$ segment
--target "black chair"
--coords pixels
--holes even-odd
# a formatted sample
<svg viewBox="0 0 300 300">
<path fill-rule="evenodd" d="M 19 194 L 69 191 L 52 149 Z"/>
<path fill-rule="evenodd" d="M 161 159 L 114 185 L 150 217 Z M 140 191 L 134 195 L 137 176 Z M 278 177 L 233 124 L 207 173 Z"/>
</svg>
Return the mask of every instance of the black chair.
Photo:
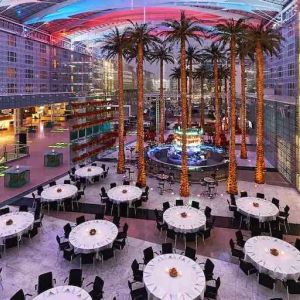
<svg viewBox="0 0 300 300">
<path fill-rule="evenodd" d="M 71 184 L 71 180 L 64 180 L 64 184 Z"/>
<path fill-rule="evenodd" d="M 242 271 L 248 276 L 252 274 L 256 274 L 257 273 L 257 269 L 250 263 L 245 261 L 246 260 L 240 259 L 240 261 L 239 266 Z"/>
<path fill-rule="evenodd" d="M 154 211 L 156 220 L 160 222 L 163 222 L 163 217 L 160 215 L 158 210 L 156 208 Z"/>
<path fill-rule="evenodd" d="M 210 207 L 206 206 L 204 212 L 205 215 L 207 219 L 210 219 L 212 217 L 211 213 L 212 209 Z"/>
<path fill-rule="evenodd" d="M 31 239 L 38 234 L 38 224 L 34 223 L 33 228 L 31 229 L 26 233 L 22 235 L 22 237 L 29 238 Z"/>
<path fill-rule="evenodd" d="M 127 238 L 128 228 L 129 230 L 129 226 L 126 222 L 123 226 L 123 230 L 120 232 L 118 234 L 116 239 L 125 239 Z"/>
<path fill-rule="evenodd" d="M 22 212 L 28 212 L 28 206 L 26 205 L 22 205 L 19 207 L 19 211 Z"/>
<path fill-rule="evenodd" d="M 171 229 L 167 229 L 166 232 L 165 243 L 167 239 L 170 239 L 174 241 L 174 248 L 176 248 L 177 239 L 177 235 L 175 231 Z"/>
<path fill-rule="evenodd" d="M 105 172 L 106 170 L 106 165 L 104 164 L 102 164 L 101 167 Z"/>
<path fill-rule="evenodd" d="M 120 226 L 120 217 L 116 215 L 114 217 L 113 215 L 113 220 L 112 221 L 117 227 L 118 229 Z"/>
<path fill-rule="evenodd" d="M 198 209 L 200 208 L 199 203 L 199 202 L 193 200 L 191 204 L 191 207 Z"/>
<path fill-rule="evenodd" d="M 50 188 L 51 187 L 56 185 L 56 181 L 51 181 L 49 184 Z"/>
<path fill-rule="evenodd" d="M 207 282 L 208 281 L 213 279 L 214 272 L 213 274 L 214 268 L 214 264 L 210 259 L 206 259 L 205 263 L 199 263 L 199 265 L 204 265 L 204 268 L 203 271 Z"/>
<path fill-rule="evenodd" d="M 143 250 L 144 257 L 143 260 L 144 261 L 144 265 L 147 265 L 149 261 L 151 261 L 154 257 L 154 252 L 152 247 L 149 247 Z"/>
<path fill-rule="evenodd" d="M 131 267 L 133 273 L 133 277 L 135 281 L 143 282 L 143 270 L 140 269 L 140 265 L 144 265 L 139 263 L 138 263 L 136 259 L 132 262 Z"/>
<path fill-rule="evenodd" d="M 31 294 L 25 294 L 23 290 L 24 289 L 21 289 L 15 293 L 10 299 L 11 300 L 24 300 L 26 299 L 26 295 L 27 296 L 33 297 L 32 296 Z"/>
<path fill-rule="evenodd" d="M 181 199 L 177 199 L 175 203 L 176 206 L 183 206 L 184 204 L 183 200 Z"/>
<path fill-rule="evenodd" d="M 260 192 L 256 193 L 256 197 L 261 199 L 265 199 L 265 195 L 262 193 L 258 193 Z"/>
<path fill-rule="evenodd" d="M 135 214 L 136 216 L 137 209 L 138 207 L 142 207 L 142 199 L 137 199 L 139 200 L 135 200 L 132 204 L 133 209 L 134 207 Z"/>
<path fill-rule="evenodd" d="M 126 244 L 126 238 L 124 238 L 120 240 L 115 240 L 113 243 L 113 248 L 119 250 L 125 249 L 124 248 Z"/>
<path fill-rule="evenodd" d="M 13 237 L 5 239 L 4 243 L 5 245 L 5 249 L 7 249 L 15 247 L 19 247 L 20 239 L 20 237 L 18 236 L 14 236 L 16 237 Z"/>
<path fill-rule="evenodd" d="M 77 255 L 76 253 L 75 255 L 74 248 L 65 248 L 63 251 L 63 258 L 68 261 L 71 262 Z"/>
<path fill-rule="evenodd" d="M 240 197 L 248 197 L 248 193 L 245 191 L 241 191 L 240 193 Z"/>
<path fill-rule="evenodd" d="M 106 249 L 105 249 L 101 251 L 100 252 L 101 260 L 103 264 L 103 261 L 110 260 L 108 259 L 114 258 L 114 249 L 112 248 L 108 248 Z"/>
<path fill-rule="evenodd" d="M 82 265 L 93 264 L 94 264 L 95 254 L 96 253 L 81 253 L 80 256 L 80 269 Z"/>
<path fill-rule="evenodd" d="M 92 163 L 91 166 L 97 166 L 97 163 Z"/>
<path fill-rule="evenodd" d="M 236 257 L 240 259 L 244 259 L 244 255 L 245 256 L 243 251 L 235 248 L 235 245 L 233 240 L 231 238 L 230 241 L 231 255 L 234 257 Z"/>
<path fill-rule="evenodd" d="M 5 207 L 7 208 L 0 209 L 0 216 L 6 214 L 10 212 L 10 211 L 9 207 Z"/>
<path fill-rule="evenodd" d="M 215 283 L 215 285 L 214 286 L 210 285 L 207 284 L 205 290 L 204 297 L 211 299 L 217 299 L 218 291 L 221 284 L 220 277 L 219 277 L 215 280 L 216 279 L 212 279 Z"/>
<path fill-rule="evenodd" d="M 41 194 L 43 191 L 44 190 L 42 186 L 39 186 L 37 189 L 37 193 L 40 197 L 41 195 Z"/>
<path fill-rule="evenodd" d="M 98 276 L 96 276 L 94 280 L 94 282 L 92 282 L 86 285 L 87 286 L 93 285 L 93 289 L 89 292 L 89 294 L 92 298 L 92 300 L 99 300 L 103 298 L 103 291 L 104 281 Z"/>
<path fill-rule="evenodd" d="M 237 211 L 237 206 L 236 205 L 232 205 L 231 201 L 230 203 L 229 200 L 227 200 L 229 211 Z"/>
<path fill-rule="evenodd" d="M 123 185 L 130 185 L 130 181 L 126 180 L 123 180 Z"/>
<path fill-rule="evenodd" d="M 70 245 L 68 241 L 62 242 L 60 237 L 57 235 L 56 238 L 56 240 L 58 244 L 58 251 L 63 251 L 68 248 L 70 247 Z"/>
<path fill-rule="evenodd" d="M 71 223 L 68 223 L 63 227 L 64 231 L 64 236 L 67 240 L 69 237 L 69 235 L 72 230 L 72 228 L 70 224 Z"/>
<path fill-rule="evenodd" d="M 76 286 L 78 287 L 82 287 L 82 286 L 84 279 L 82 276 L 82 270 L 80 269 L 71 269 L 69 275 L 64 281 L 64 283 L 66 283 L 68 279 L 68 285 Z"/>
<path fill-rule="evenodd" d="M 205 239 L 209 238 L 211 236 L 211 232 L 213 225 L 213 223 L 207 223 L 205 229 L 201 229 L 196 233 L 200 236 L 201 236 L 203 242 L 205 245 Z"/>
<path fill-rule="evenodd" d="M 272 203 L 276 206 L 277 206 L 278 210 L 280 206 L 280 200 L 276 198 L 273 197 L 272 199 Z"/>
<path fill-rule="evenodd" d="M 128 281 L 128 285 L 130 290 L 131 299 L 134 300 L 141 300 L 148 299 L 148 295 L 147 291 L 145 287 L 140 287 L 134 289 L 133 286 L 133 284 L 136 282 L 132 282 Z M 140 284 L 138 285 L 140 286 Z"/>
<path fill-rule="evenodd" d="M 298 238 L 297 238 L 294 245 L 296 249 L 297 248 L 300 252 L 300 239 Z"/>
<path fill-rule="evenodd" d="M 104 218 L 104 213 L 96 213 L 95 216 L 95 220 L 103 220 Z"/>
<path fill-rule="evenodd" d="M 198 245 L 197 244 L 198 240 L 197 242 L 197 232 L 193 232 L 195 233 L 186 233 L 185 232 L 184 237 L 185 249 L 187 246 L 186 247 L 187 242 L 194 242 L 195 244 L 196 250 Z"/>
<path fill-rule="evenodd" d="M 173 248 L 172 243 L 162 243 L 162 247 L 161 254 L 172 254 L 173 252 Z"/>
<path fill-rule="evenodd" d="M 159 221 L 157 219 L 156 222 L 156 226 L 157 228 L 160 232 L 161 235 L 161 232 L 166 231 L 168 228 L 167 224 Z"/>
<path fill-rule="evenodd" d="M 258 283 L 263 286 L 268 288 L 274 290 L 275 286 L 275 280 L 267 274 L 263 273 L 259 273 L 258 276 Z"/>
<path fill-rule="evenodd" d="M 39 275 L 38 279 L 38 283 L 35 287 L 35 290 L 36 288 L 38 294 L 40 294 L 54 287 L 54 283 L 56 283 L 56 281 L 53 277 L 53 276 L 52 272 L 49 272 Z"/>
<path fill-rule="evenodd" d="M 260 223 L 259 225 L 259 220 L 256 218 L 250 217 L 250 225 L 251 237 L 260 236 L 262 231 L 261 230 Z"/>
<path fill-rule="evenodd" d="M 272 230 L 272 235 L 271 233 L 272 237 L 277 238 L 283 240 L 283 231 L 279 230 Z"/>
<path fill-rule="evenodd" d="M 85 222 L 85 216 L 80 216 L 76 218 L 76 225 L 77 225 L 81 224 Z"/>
<path fill-rule="evenodd" d="M 284 284 L 287 290 L 288 300 L 289 298 L 289 294 L 296 295 L 300 295 L 300 283 L 299 281 L 297 282 L 293 280 L 287 280 Z"/>
<path fill-rule="evenodd" d="M 170 208 L 170 203 L 168 202 L 163 202 L 163 211 L 168 210 L 166 209 Z"/>
<path fill-rule="evenodd" d="M 118 185 L 114 182 L 115 183 L 110 183 L 110 189 L 111 189 L 117 186 Z"/>
<path fill-rule="evenodd" d="M 196 250 L 190 247 L 187 247 L 186 246 L 185 251 L 183 254 L 187 257 L 195 261 L 197 260 L 196 254 Z"/>
<path fill-rule="evenodd" d="M 244 237 L 241 231 L 239 230 L 235 232 L 236 237 L 236 241 L 237 245 L 243 248 L 246 242 L 244 239 Z"/>
</svg>

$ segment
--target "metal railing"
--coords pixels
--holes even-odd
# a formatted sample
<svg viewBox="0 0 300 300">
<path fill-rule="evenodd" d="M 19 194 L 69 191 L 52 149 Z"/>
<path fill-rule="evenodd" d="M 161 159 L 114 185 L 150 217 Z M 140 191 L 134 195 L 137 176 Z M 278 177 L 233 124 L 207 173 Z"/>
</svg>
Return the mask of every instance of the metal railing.
<svg viewBox="0 0 300 300">
<path fill-rule="evenodd" d="M 4 145 L 0 152 L 0 164 L 15 160 L 20 158 L 25 157 L 29 155 L 29 146 L 24 144 L 7 144 L 9 145 Z"/>
</svg>

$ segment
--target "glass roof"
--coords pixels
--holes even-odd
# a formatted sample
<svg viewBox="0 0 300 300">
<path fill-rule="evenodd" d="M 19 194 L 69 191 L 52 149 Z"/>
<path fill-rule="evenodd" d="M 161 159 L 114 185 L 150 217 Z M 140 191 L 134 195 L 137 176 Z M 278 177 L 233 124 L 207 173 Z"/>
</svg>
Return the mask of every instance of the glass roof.
<svg viewBox="0 0 300 300">
<path fill-rule="evenodd" d="M 129 19 L 137 22 L 142 21 L 160 22 L 165 19 L 178 18 L 180 11 L 184 9 L 188 14 L 197 17 L 202 21 L 204 26 L 212 26 L 216 23 L 227 18 L 238 18 L 242 16 L 250 17 L 258 19 L 270 19 L 284 7 L 290 0 L 195 0 L 186 1 L 176 0 L 171 1 L 169 0 L 0 0 L 0 15 L 14 19 L 22 23 L 35 26 L 53 33 L 61 33 L 68 35 L 80 32 L 99 30 L 104 30 L 112 26 L 122 26 Z"/>
</svg>

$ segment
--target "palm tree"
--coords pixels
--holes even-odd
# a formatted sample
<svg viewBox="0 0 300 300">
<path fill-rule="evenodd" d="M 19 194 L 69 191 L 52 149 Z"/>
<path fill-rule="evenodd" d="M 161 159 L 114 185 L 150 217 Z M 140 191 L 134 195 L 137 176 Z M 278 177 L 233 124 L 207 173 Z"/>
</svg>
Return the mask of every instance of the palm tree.
<svg viewBox="0 0 300 300">
<path fill-rule="evenodd" d="M 216 117 L 215 132 L 215 142 L 216 146 L 220 146 L 221 144 L 221 109 L 220 105 L 219 88 L 219 73 L 218 64 L 222 62 L 224 60 L 225 56 L 224 47 L 223 45 L 219 43 L 213 42 L 210 46 L 203 49 L 202 56 L 205 59 L 210 61 L 213 65 L 214 84 L 215 104 L 215 113 Z"/>
<path fill-rule="evenodd" d="M 193 63 L 199 61 L 200 57 L 200 52 L 198 48 L 194 46 L 190 45 L 189 45 L 186 51 L 186 55 L 188 68 L 189 86 L 189 90 L 188 95 L 189 93 L 188 104 L 188 127 L 190 127 L 192 122 L 192 104 L 193 84 Z M 199 40 L 200 45 L 202 44 L 201 40 Z"/>
<path fill-rule="evenodd" d="M 159 105 L 160 127 L 160 132 L 159 139 L 160 143 L 164 143 L 165 121 L 165 111 L 164 94 L 163 85 L 164 63 L 174 63 L 174 59 L 171 53 L 171 51 L 170 47 L 166 47 L 166 45 L 162 42 L 158 43 L 160 44 L 154 46 L 153 50 L 150 56 L 151 58 L 151 62 L 158 62 L 160 66 L 160 100 Z"/>
<path fill-rule="evenodd" d="M 205 111 L 204 92 L 204 83 L 206 78 L 207 78 L 209 71 L 208 65 L 203 62 L 202 62 L 198 68 L 197 67 L 194 73 L 194 78 L 200 80 L 200 126 L 203 130 L 204 129 L 205 123 Z"/>
<path fill-rule="evenodd" d="M 172 73 L 168 76 L 172 79 L 176 79 L 177 80 L 178 94 L 180 94 L 180 77 L 181 79 L 180 70 L 180 66 L 178 67 L 173 67 L 171 70 Z"/>
<path fill-rule="evenodd" d="M 222 66 L 221 77 L 223 80 L 224 78 L 224 113 L 225 117 L 224 122 L 224 131 L 227 131 L 228 129 L 228 79 L 230 76 L 230 68 L 226 66 Z"/>
<path fill-rule="evenodd" d="M 265 183 L 265 171 L 264 148 L 263 139 L 264 141 L 264 71 L 264 59 L 263 57 L 264 53 L 268 55 L 278 55 L 280 48 L 281 42 L 284 40 L 282 36 L 279 31 L 275 29 L 270 26 L 266 26 L 262 21 L 259 25 L 249 25 L 247 32 L 247 37 L 252 44 L 255 48 L 256 67 L 257 101 L 256 117 L 257 121 L 257 144 L 255 182 L 259 184 Z"/>
<path fill-rule="evenodd" d="M 184 197 L 189 196 L 188 168 L 187 163 L 187 105 L 186 66 L 186 42 L 190 39 L 194 40 L 199 41 L 199 33 L 203 32 L 203 28 L 199 26 L 197 20 L 193 18 L 186 17 L 185 12 L 182 10 L 179 22 L 176 20 L 166 21 L 161 24 L 167 29 L 161 33 L 167 37 L 167 41 L 173 43 L 175 42 L 180 44 L 180 64 L 181 86 L 182 118 L 182 164 L 181 168 L 180 191 L 180 195 Z"/>
<path fill-rule="evenodd" d="M 236 126 L 236 82 L 235 78 L 236 54 L 236 44 L 237 40 L 243 32 L 244 28 L 245 28 L 244 19 L 234 20 L 235 19 L 230 19 L 221 24 L 216 25 L 216 27 L 212 35 L 213 36 L 217 36 L 224 45 L 229 43 L 230 53 L 230 114 L 230 134 L 229 157 L 229 167 L 227 183 L 227 192 L 231 194 L 238 194 L 237 181 L 236 158 L 235 153 L 235 148 L 236 138 L 235 134 Z"/>
<path fill-rule="evenodd" d="M 111 32 L 105 35 L 103 39 L 102 54 L 108 59 L 117 58 L 118 64 L 118 99 L 119 97 L 118 106 L 118 121 L 119 125 L 118 130 L 118 139 L 119 145 L 118 156 L 117 173 L 121 174 L 125 172 L 125 160 L 124 141 L 125 137 L 124 122 L 124 103 L 123 80 L 123 64 L 124 50 L 127 46 L 128 42 L 127 35 L 126 31 L 120 32 L 116 26 Z"/>
<path fill-rule="evenodd" d="M 134 55 L 136 55 L 137 65 L 137 127 L 137 137 L 138 159 L 138 170 L 137 181 L 141 186 L 145 186 L 146 184 L 145 159 L 144 154 L 144 116 L 143 118 L 144 110 L 144 73 L 144 67 L 143 67 L 145 55 L 150 53 L 150 49 L 158 39 L 152 33 L 155 29 L 147 24 L 142 24 L 134 23 L 130 21 L 131 26 L 126 29 L 128 38 L 129 38 L 131 45 L 131 50 L 129 55 L 129 59 L 132 59 Z"/>
<path fill-rule="evenodd" d="M 243 36 L 242 34 L 239 39 L 237 41 L 237 52 L 239 57 L 241 68 L 241 124 L 241 147 L 240 158 L 243 159 L 247 159 L 246 130 L 247 132 L 246 125 L 247 116 L 246 101 L 246 67 L 245 60 L 248 55 L 253 61 L 255 59 L 253 58 L 254 52 L 253 46 L 246 37 L 247 31 L 246 33 L 246 29 Z"/>
</svg>

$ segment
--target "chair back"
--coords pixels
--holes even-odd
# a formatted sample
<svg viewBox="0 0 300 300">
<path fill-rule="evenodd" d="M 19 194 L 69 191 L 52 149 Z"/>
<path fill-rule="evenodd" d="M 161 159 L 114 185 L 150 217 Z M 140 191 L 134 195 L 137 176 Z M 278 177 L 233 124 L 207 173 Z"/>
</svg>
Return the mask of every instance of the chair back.
<svg viewBox="0 0 300 300">
<path fill-rule="evenodd" d="M 196 250 L 190 247 L 186 247 L 185 252 L 185 256 L 193 260 L 195 260 L 196 256 Z"/>
<path fill-rule="evenodd" d="M 139 265 L 136 259 L 135 258 L 131 265 L 131 268 L 134 274 L 138 269 L 139 271 Z"/>
<path fill-rule="evenodd" d="M 82 253 L 80 254 L 81 264 L 92 264 L 94 263 L 94 259 L 95 253 Z"/>
<path fill-rule="evenodd" d="M 9 207 L 5 207 L 7 208 L 0 209 L 0 215 L 3 215 L 9 213 L 10 211 Z"/>
<path fill-rule="evenodd" d="M 300 240 L 298 237 L 295 242 L 295 246 L 300 252 Z"/>
<path fill-rule="evenodd" d="M 76 225 L 77 225 L 81 224 L 85 222 L 85 217 L 84 216 L 80 216 L 76 218 Z"/>
<path fill-rule="evenodd" d="M 248 193 L 245 191 L 241 191 L 240 193 L 240 197 L 248 197 Z"/>
<path fill-rule="evenodd" d="M 199 203 L 199 202 L 193 200 L 191 204 L 192 207 L 198 209 L 200 208 Z"/>
<path fill-rule="evenodd" d="M 106 165 L 104 164 L 102 164 L 101 167 L 105 172 L 106 169 Z"/>
<path fill-rule="evenodd" d="M 103 279 L 98 276 L 96 276 L 94 282 L 93 286 L 93 290 L 97 293 L 95 294 L 102 293 L 103 291 L 104 282 Z"/>
<path fill-rule="evenodd" d="M 163 243 L 162 246 L 162 254 L 172 254 L 173 252 L 173 248 L 172 243 Z"/>
<path fill-rule="evenodd" d="M 21 289 L 15 293 L 10 299 L 11 300 L 24 300 L 26 299 L 25 296 L 23 289 Z"/>
<path fill-rule="evenodd" d="M 178 206 L 183 206 L 184 204 L 182 199 L 177 199 L 175 205 Z"/>
<path fill-rule="evenodd" d="M 277 206 L 278 209 L 280 204 L 280 203 L 279 199 L 273 197 L 272 199 L 272 203 L 276 206 Z"/>
<path fill-rule="evenodd" d="M 244 240 L 242 232 L 239 230 L 237 231 L 235 232 L 237 233 L 235 233 L 237 241 L 243 241 Z"/>
<path fill-rule="evenodd" d="M 113 221 L 112 221 L 118 228 L 120 225 L 120 217 L 115 215 L 113 218 Z"/>
<path fill-rule="evenodd" d="M 259 273 L 259 278 L 258 280 L 259 284 L 260 284 L 268 288 L 272 289 L 274 288 L 275 280 L 268 275 L 264 273 Z"/>
<path fill-rule="evenodd" d="M 144 261 L 146 265 L 148 262 L 154 258 L 154 254 L 153 249 L 152 247 L 149 247 L 143 250 L 144 256 Z"/>
<path fill-rule="evenodd" d="M 205 264 L 204 268 L 205 272 L 209 273 L 213 273 L 214 267 L 215 267 L 213 263 L 210 259 L 207 259 L 205 263 Z"/>
<path fill-rule="evenodd" d="M 9 249 L 10 248 L 17 247 L 19 242 L 18 237 L 19 236 L 14 236 L 16 237 L 13 237 L 5 239 L 5 248 Z"/>
<path fill-rule="evenodd" d="M 64 234 L 65 238 L 69 238 L 69 235 L 72 229 L 71 225 L 69 224 L 71 223 L 67 223 L 63 228 L 64 230 Z"/>
<path fill-rule="evenodd" d="M 115 183 L 110 183 L 110 187 L 111 189 L 117 186 L 117 184 Z"/>
<path fill-rule="evenodd" d="M 130 181 L 126 180 L 123 180 L 123 185 L 130 185 Z"/>
<path fill-rule="evenodd" d="M 64 180 L 64 184 L 71 184 L 71 181 L 69 180 Z"/>
<path fill-rule="evenodd" d="M 235 248 L 234 243 L 234 242 L 231 238 L 229 242 L 231 250 L 233 250 Z"/>
<path fill-rule="evenodd" d="M 56 181 L 51 181 L 49 184 L 50 188 L 51 187 L 56 185 Z"/>
<path fill-rule="evenodd" d="M 39 275 L 38 280 L 38 289 L 37 293 L 39 294 L 44 292 L 48 290 L 49 289 L 53 288 L 53 277 L 52 272 L 49 272 Z"/>
<path fill-rule="evenodd" d="M 204 211 L 204 215 L 205 213 L 206 218 L 210 218 L 211 216 L 211 208 L 207 206 L 206 207 Z"/>
<path fill-rule="evenodd" d="M 217 292 L 219 288 L 221 284 L 221 282 L 220 277 L 218 277 L 216 281 L 216 288 Z"/>
<path fill-rule="evenodd" d="M 129 227 L 129 226 L 126 222 L 123 226 L 123 232 L 127 234 Z"/>
<path fill-rule="evenodd" d="M 163 211 L 168 210 L 166 209 L 170 208 L 170 203 L 168 202 L 163 202 Z"/>
<path fill-rule="evenodd" d="M 82 270 L 80 269 L 71 269 L 70 272 L 69 277 L 69 281 L 68 285 L 72 285 L 74 286 L 81 287 L 82 285 Z"/>
<path fill-rule="evenodd" d="M 256 197 L 261 199 L 265 199 L 265 195 L 262 193 L 258 193 L 257 192 Z"/>
</svg>

